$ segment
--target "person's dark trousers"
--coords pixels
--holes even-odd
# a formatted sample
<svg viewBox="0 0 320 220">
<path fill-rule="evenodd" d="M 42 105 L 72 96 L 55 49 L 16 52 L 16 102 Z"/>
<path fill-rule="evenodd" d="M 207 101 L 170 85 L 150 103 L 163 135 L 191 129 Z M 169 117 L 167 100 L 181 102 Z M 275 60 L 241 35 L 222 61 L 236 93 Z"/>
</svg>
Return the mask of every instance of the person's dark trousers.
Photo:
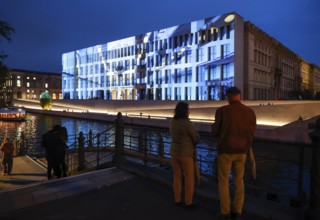
<svg viewBox="0 0 320 220">
<path fill-rule="evenodd" d="M 52 174 L 53 166 L 53 160 L 52 156 L 47 155 L 46 160 L 47 158 L 47 174 L 48 180 L 52 179 L 53 178 Z"/>
<path fill-rule="evenodd" d="M 65 157 L 65 152 L 59 152 L 59 161 L 61 166 L 62 176 L 62 177 L 66 177 L 67 175 L 67 167 Z"/>
<path fill-rule="evenodd" d="M 2 164 L 4 169 L 4 173 L 5 173 L 10 175 L 12 170 L 13 162 L 13 154 L 7 153 L 3 155 L 3 157 Z"/>
</svg>

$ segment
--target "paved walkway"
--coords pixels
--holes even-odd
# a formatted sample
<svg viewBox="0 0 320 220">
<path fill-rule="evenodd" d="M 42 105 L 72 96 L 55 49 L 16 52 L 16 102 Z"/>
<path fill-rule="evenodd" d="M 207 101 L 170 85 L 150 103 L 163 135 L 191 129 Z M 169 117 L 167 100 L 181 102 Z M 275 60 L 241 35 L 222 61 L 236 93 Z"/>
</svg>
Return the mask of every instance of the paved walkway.
<svg viewBox="0 0 320 220">
<path fill-rule="evenodd" d="M 0 191 L 16 188 L 30 184 L 45 181 L 47 180 L 46 175 L 46 169 L 43 167 L 34 162 L 31 158 L 25 157 L 14 157 L 13 167 L 12 174 L 9 176 L 5 175 L 2 175 L 2 168 L 0 164 L 0 168 L 1 173 L 0 180 Z"/>
<path fill-rule="evenodd" d="M 0 207 L 0 219 L 107 219 L 175 219 L 218 219 L 218 203 L 215 183 L 203 179 L 200 188 L 196 187 L 195 201 L 198 205 L 197 209 L 190 211 L 175 207 L 172 200 L 172 174 L 165 167 L 153 166 L 145 167 L 135 162 L 128 161 L 118 168 L 110 168 L 46 182 L 45 170 L 27 157 L 15 157 L 15 168 L 12 176 L 1 176 Z M 271 219 L 301 219 L 301 212 L 297 209 L 280 206 L 272 202 L 258 200 L 250 196 L 246 196 L 244 219 L 248 220 Z"/>
</svg>

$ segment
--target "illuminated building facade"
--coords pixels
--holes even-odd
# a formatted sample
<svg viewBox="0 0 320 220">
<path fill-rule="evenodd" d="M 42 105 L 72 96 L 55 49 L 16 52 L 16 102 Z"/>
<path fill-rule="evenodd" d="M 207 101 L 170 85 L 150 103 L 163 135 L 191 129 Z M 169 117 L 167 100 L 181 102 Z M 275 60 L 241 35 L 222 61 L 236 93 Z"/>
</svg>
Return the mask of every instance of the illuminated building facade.
<svg viewBox="0 0 320 220">
<path fill-rule="evenodd" d="M 33 71 L 25 70 L 13 69 L 8 72 L 8 76 L 6 82 L 6 87 L 4 95 L 1 99 L 5 101 L 10 103 L 12 99 L 29 99 L 40 100 L 40 93 L 48 91 L 53 99 L 62 99 L 61 84 L 61 73 L 53 73 Z"/>
<path fill-rule="evenodd" d="M 297 83 L 298 76 L 301 76 L 301 60 L 298 56 L 258 28 L 249 22 L 245 22 L 241 16 L 235 13 L 229 13 L 199 20 L 130 37 L 107 43 L 62 54 L 62 90 L 64 99 L 144 100 L 223 100 L 226 89 L 232 86 L 238 86 L 243 92 L 243 99 L 285 99 L 290 96 L 290 92 L 301 87 Z"/>
</svg>

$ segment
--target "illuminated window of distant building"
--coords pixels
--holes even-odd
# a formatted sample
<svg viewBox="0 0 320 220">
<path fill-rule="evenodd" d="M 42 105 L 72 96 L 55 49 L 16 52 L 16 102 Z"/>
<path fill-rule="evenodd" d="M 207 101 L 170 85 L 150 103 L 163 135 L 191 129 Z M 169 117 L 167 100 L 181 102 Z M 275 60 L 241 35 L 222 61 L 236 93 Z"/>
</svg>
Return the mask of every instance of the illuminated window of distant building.
<svg viewBox="0 0 320 220">
<path fill-rule="evenodd" d="M 30 87 L 30 83 L 28 81 L 27 83 L 27 87 Z"/>
<path fill-rule="evenodd" d="M 48 83 L 45 83 L 45 88 L 48 88 Z"/>
<path fill-rule="evenodd" d="M 36 77 L 33 77 L 33 80 L 36 80 Z"/>
<path fill-rule="evenodd" d="M 28 88 L 27 93 L 30 93 L 30 90 Z"/>
<path fill-rule="evenodd" d="M 16 83 L 17 87 L 21 87 L 21 80 L 19 79 L 17 79 Z"/>
</svg>

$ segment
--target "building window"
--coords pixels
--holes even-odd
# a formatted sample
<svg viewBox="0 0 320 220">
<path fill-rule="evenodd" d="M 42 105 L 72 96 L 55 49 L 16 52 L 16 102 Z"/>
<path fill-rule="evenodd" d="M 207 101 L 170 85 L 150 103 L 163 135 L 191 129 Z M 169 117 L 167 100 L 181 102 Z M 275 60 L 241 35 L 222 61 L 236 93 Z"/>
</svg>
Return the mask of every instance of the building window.
<svg viewBox="0 0 320 220">
<path fill-rule="evenodd" d="M 190 67 L 191 68 L 186 68 L 186 82 L 190 82 L 188 83 L 192 82 L 192 68 Z"/>
<path fill-rule="evenodd" d="M 227 25 L 227 29 L 226 36 L 227 39 L 230 39 L 230 35 L 231 27 L 230 25 Z"/>
<path fill-rule="evenodd" d="M 198 51 L 198 53 L 197 56 L 198 54 L 197 61 L 200 62 L 204 61 L 204 48 L 200 48 L 196 51 Z"/>
<path fill-rule="evenodd" d="M 45 83 L 45 87 L 47 90 L 48 86 L 48 83 Z"/>
<path fill-rule="evenodd" d="M 223 39 L 225 32 L 225 27 L 223 26 L 221 27 L 220 28 L 220 40 L 224 40 Z"/>
</svg>

